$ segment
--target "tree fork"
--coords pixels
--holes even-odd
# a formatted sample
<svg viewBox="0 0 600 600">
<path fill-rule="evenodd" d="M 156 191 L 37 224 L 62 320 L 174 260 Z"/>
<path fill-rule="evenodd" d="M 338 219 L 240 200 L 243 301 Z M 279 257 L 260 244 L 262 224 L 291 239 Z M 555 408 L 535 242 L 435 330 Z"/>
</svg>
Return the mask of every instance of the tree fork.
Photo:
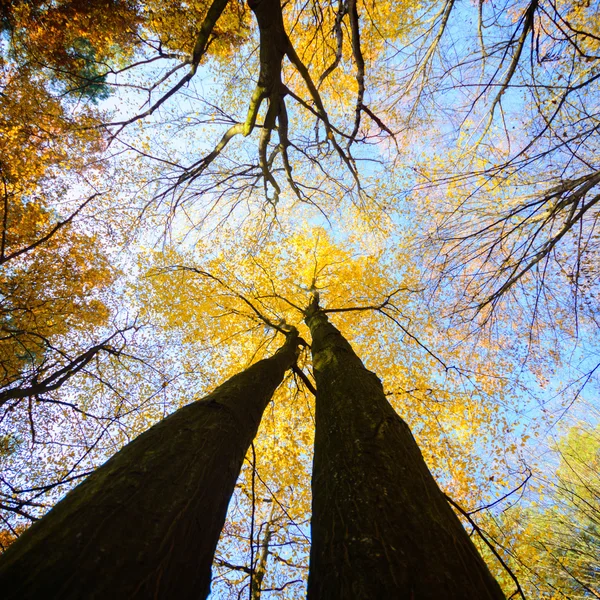
<svg viewBox="0 0 600 600">
<path fill-rule="evenodd" d="M 309 600 L 334 599 L 460 600 L 504 599 L 504 595 L 434 480 L 408 427 L 387 401 L 380 381 L 375 374 L 367 370 L 339 331 L 331 324 L 315 298 L 306 311 L 306 321 L 311 331 L 314 374 L 317 384 L 315 449 L 312 481 L 313 509 L 311 528 L 312 542 L 307 596 Z"/>
<path fill-rule="evenodd" d="M 259 28 L 259 56 L 260 68 L 258 82 L 252 97 L 244 126 L 243 136 L 248 136 L 254 128 L 259 109 L 263 100 L 268 98 L 270 104 L 277 103 L 284 90 L 282 82 L 282 63 L 290 45 L 284 24 L 280 0 L 248 0 L 248 6 L 254 14 Z M 271 121 L 263 126 L 270 131 L 275 125 L 275 119 L 278 113 L 278 105 L 271 110 Z"/>
<path fill-rule="evenodd" d="M 246 453 L 257 431 L 264 410 L 287 370 L 295 364 L 298 348 L 298 331 L 292 330 L 282 347 L 271 357 L 260 361 L 228 380 L 203 399 L 183 407 L 132 441 L 72 491 L 45 516 L 22 535 L 0 559 L 0 588 L 4 599 L 116 600 L 125 599 L 204 599 L 210 591 L 211 565 L 230 499 Z"/>
</svg>

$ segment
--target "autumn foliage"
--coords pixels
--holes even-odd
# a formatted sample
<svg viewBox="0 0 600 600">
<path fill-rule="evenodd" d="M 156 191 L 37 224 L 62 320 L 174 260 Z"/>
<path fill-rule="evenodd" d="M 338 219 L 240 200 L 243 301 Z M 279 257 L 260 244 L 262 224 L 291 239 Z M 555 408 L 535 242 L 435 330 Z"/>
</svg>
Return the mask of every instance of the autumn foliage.
<svg viewBox="0 0 600 600">
<path fill-rule="evenodd" d="M 313 298 L 362 363 L 382 381 L 382 398 L 409 427 L 428 468 L 508 597 L 583 598 L 596 596 L 598 487 L 590 466 L 597 462 L 598 311 L 600 171 L 597 122 L 600 15 L 598 2 L 528 1 L 458 3 L 454 0 L 411 2 L 235 0 L 193 1 L 5 1 L 0 8 L 0 542 L 4 547 L 90 473 L 143 432 L 275 352 L 293 327 L 301 338 L 297 360 L 273 394 L 237 479 L 213 564 L 212 588 L 216 597 L 304 597 L 308 578 L 313 508 L 311 482 L 319 385 L 306 309 Z M 351 409 L 330 426 L 353 422 Z"/>
</svg>

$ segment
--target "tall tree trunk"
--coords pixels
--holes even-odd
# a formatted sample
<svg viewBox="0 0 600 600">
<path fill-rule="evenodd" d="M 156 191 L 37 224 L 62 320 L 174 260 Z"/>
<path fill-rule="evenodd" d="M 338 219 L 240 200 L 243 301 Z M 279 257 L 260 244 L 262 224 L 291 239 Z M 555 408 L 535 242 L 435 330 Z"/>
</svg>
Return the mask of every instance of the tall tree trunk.
<svg viewBox="0 0 600 600">
<path fill-rule="evenodd" d="M 228 380 L 205 398 L 182 408 L 132 441 L 70 493 L 50 512 L 21 536 L 0 560 L 0 590 L 3 599 L 117 600 L 122 599 L 202 599 L 209 594 L 212 561 L 229 502 L 247 450 L 256 433 L 264 410 L 287 370 L 296 361 L 298 338 L 295 331 L 272 357 L 262 360 Z"/>
<path fill-rule="evenodd" d="M 467 600 L 504 599 L 503 594 L 434 480 L 408 427 L 387 401 L 379 377 L 366 369 L 349 344 L 319 308 L 316 299 L 308 309 L 306 320 L 312 335 L 313 367 L 317 386 L 315 451 L 312 482 L 313 504 L 310 564 L 307 596 L 309 600 L 393 599 L 398 600 Z"/>
</svg>

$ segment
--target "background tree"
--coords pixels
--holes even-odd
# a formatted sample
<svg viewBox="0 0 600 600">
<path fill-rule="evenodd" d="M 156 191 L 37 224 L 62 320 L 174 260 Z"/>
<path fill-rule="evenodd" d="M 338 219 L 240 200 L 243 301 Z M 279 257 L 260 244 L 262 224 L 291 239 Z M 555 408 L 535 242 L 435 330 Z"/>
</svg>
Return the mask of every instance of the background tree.
<svg viewBox="0 0 600 600">
<path fill-rule="evenodd" d="M 486 523 L 489 531 L 503 548 L 503 553 L 513 564 L 527 595 L 543 598 L 595 598 L 599 593 L 597 583 L 598 561 L 598 510 L 599 506 L 597 469 L 598 455 L 598 439 L 597 430 L 580 423 L 570 427 L 565 435 L 559 439 L 556 448 L 560 461 L 554 473 L 546 475 L 546 479 L 538 483 L 541 489 L 550 491 L 540 495 L 530 504 L 515 503 L 502 514 Z"/>
<path fill-rule="evenodd" d="M 435 244 L 434 261 L 447 281 L 459 281 L 458 309 L 474 311 L 484 321 L 498 304 L 525 309 L 530 317 L 543 319 L 543 304 L 554 304 L 554 295 L 571 296 L 571 311 L 576 318 L 589 319 L 586 297 L 595 275 L 590 275 L 589 262 L 596 251 L 597 186 L 595 98 L 598 92 L 595 72 L 598 59 L 597 5 L 593 3 L 537 2 L 510 2 L 501 8 L 483 3 L 465 11 L 452 2 L 446 3 L 446 11 L 433 22 L 431 35 L 435 35 L 435 51 L 425 53 L 418 68 L 419 78 L 409 80 L 402 97 L 412 98 L 417 112 L 442 101 L 437 110 L 446 108 L 442 94 L 451 99 L 453 114 L 445 112 L 452 121 L 436 151 L 427 154 L 420 184 L 429 198 L 427 239 Z M 448 52 L 456 45 L 456 30 L 451 27 L 452 19 L 464 18 L 469 25 L 459 32 L 467 39 L 458 57 L 448 61 Z M 460 91 L 462 100 L 456 103 L 449 90 Z M 410 84 L 419 83 L 417 96 L 411 96 Z M 523 297 L 536 297 L 529 302 L 518 302 Z M 554 293 L 545 294 L 545 281 Z"/>
<path fill-rule="evenodd" d="M 13 2 L 0 7 L 0 70 L 2 118 L 0 124 L 0 195 L 0 290 L 2 297 L 0 312 L 1 339 L 0 416 L 12 448 L 27 448 L 34 456 L 36 446 L 56 424 L 70 421 L 81 433 L 86 449 L 76 457 L 73 449 L 61 450 L 60 468 L 44 470 L 31 466 L 36 478 L 23 487 L 18 471 L 3 470 L 0 493 L 4 508 L 32 519 L 42 505 L 36 500 L 46 487 L 53 491 L 64 480 L 69 481 L 94 444 L 89 442 L 82 418 L 97 417 L 105 423 L 115 417 L 115 406 L 91 407 L 56 391 L 76 374 L 102 381 L 102 370 L 112 361 L 124 361 L 124 348 L 138 328 L 133 319 L 120 317 L 113 293 L 119 276 L 114 246 L 122 241 L 114 216 L 114 196 L 109 185 L 111 171 L 106 153 L 107 137 L 100 126 L 106 115 L 96 104 L 108 96 L 104 61 L 131 56 L 138 39 L 135 33 L 138 21 L 134 4 L 62 2 Z"/>
</svg>

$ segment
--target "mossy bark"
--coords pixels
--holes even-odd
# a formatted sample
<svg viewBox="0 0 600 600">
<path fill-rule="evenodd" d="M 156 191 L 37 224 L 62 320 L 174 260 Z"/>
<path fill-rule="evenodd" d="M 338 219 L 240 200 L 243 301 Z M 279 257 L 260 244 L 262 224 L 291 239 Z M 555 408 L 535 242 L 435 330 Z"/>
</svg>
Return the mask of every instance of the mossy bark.
<svg viewBox="0 0 600 600">
<path fill-rule="evenodd" d="M 313 506 L 311 529 L 312 542 L 307 596 L 309 600 L 393 599 L 398 600 L 467 600 L 504 599 L 503 594 L 434 480 L 408 427 L 387 401 L 379 377 L 366 369 L 349 344 L 321 311 L 313 306 L 306 319 L 311 331 L 314 373 L 317 385 L 315 450 L 312 482 Z"/>
<path fill-rule="evenodd" d="M 256 433 L 264 410 L 288 368 L 295 363 L 297 352 L 297 335 L 289 335 L 285 345 L 271 357 L 255 364 L 227 381 L 205 398 L 184 407 L 151 428 L 126 446 L 72 491 L 43 518 L 22 535 L 0 559 L 0 590 L 3 599 L 69 600 L 192 599 L 206 598 L 210 589 L 211 565 L 230 499 L 247 450 Z"/>
</svg>

